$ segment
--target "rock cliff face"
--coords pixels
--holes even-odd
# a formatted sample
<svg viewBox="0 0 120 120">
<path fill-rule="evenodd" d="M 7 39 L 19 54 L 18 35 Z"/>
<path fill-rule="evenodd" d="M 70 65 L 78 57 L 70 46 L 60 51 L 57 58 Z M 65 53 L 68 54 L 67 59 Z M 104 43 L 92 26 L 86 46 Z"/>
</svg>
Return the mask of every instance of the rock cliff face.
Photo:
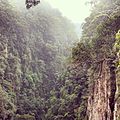
<svg viewBox="0 0 120 120">
<path fill-rule="evenodd" d="M 107 60 L 105 59 L 103 60 L 98 63 L 97 63 L 99 67 L 98 66 L 98 70 L 97 75 L 95 72 L 94 74 L 94 78 L 95 80 L 93 86 L 92 93 L 89 97 L 88 102 L 88 119 L 91 120 L 113 120 L 114 118 L 114 114 L 115 100 L 116 84 L 116 80 L 115 67 L 113 61 L 114 60 Z"/>
</svg>

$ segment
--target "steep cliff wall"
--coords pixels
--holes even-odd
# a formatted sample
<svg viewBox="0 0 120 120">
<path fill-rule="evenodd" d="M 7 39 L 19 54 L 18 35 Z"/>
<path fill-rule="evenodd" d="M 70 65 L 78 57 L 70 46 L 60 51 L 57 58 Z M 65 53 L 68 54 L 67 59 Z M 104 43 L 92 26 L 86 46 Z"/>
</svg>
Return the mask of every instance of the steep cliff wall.
<svg viewBox="0 0 120 120">
<path fill-rule="evenodd" d="M 115 67 L 113 61 L 114 60 L 105 60 L 107 59 L 100 61 L 101 62 L 97 65 L 99 66 L 97 74 L 95 73 L 94 72 L 94 77 L 95 79 L 93 87 L 93 91 L 91 95 L 88 100 L 88 112 L 89 120 L 113 120 L 113 116 L 115 103 L 115 99 L 116 85 L 116 80 Z"/>
</svg>

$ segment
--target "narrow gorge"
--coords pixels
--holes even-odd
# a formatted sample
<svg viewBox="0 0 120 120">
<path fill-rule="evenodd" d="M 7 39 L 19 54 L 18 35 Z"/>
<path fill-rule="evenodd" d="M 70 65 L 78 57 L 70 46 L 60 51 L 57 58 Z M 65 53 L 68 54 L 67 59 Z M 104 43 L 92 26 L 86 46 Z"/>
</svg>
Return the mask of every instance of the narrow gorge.
<svg viewBox="0 0 120 120">
<path fill-rule="evenodd" d="M 16 5 L 16 7 L 8 0 L 0 0 L 0 120 L 120 120 L 120 29 L 120 0 L 93 0 L 87 2 L 86 4 L 91 5 L 91 13 L 84 21 L 79 30 L 80 25 L 72 22 L 61 13 L 58 9 L 52 8 L 50 4 L 46 1 L 42 1 L 37 6 L 32 5 L 28 10 L 24 6 Z"/>
</svg>

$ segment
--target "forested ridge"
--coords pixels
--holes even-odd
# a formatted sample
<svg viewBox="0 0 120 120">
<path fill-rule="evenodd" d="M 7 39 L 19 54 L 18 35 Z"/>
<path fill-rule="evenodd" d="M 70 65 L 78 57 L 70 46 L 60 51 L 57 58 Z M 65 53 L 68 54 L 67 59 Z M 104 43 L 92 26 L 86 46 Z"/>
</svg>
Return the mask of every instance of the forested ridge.
<svg viewBox="0 0 120 120">
<path fill-rule="evenodd" d="M 97 0 L 89 3 L 93 5 L 90 16 L 86 18 L 82 28 L 82 35 L 80 39 L 75 31 L 75 27 L 73 23 L 66 18 L 57 10 L 52 8 L 48 3 L 44 2 L 38 6 L 25 11 L 16 9 L 11 6 L 7 0 L 6 1 L 0 0 L 0 120 L 119 120 L 120 118 L 120 68 L 120 0 Z"/>
</svg>

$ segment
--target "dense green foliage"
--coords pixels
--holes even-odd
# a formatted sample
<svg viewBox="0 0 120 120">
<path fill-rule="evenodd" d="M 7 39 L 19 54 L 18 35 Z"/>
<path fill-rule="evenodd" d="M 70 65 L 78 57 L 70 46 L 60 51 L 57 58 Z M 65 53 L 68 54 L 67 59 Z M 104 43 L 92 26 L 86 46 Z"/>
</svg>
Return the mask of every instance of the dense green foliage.
<svg viewBox="0 0 120 120">
<path fill-rule="evenodd" d="M 118 120 L 120 119 L 120 30 L 118 30 L 118 32 L 116 34 L 116 40 L 114 46 L 114 50 L 116 53 L 117 58 L 116 61 L 116 65 L 117 69 L 116 69 L 117 83 L 117 91 L 116 98 L 115 98 L 117 102 L 118 111 L 117 109 L 118 116 Z"/>
<path fill-rule="evenodd" d="M 92 96 L 93 92 L 93 86 L 96 77 L 99 77 L 99 72 L 101 68 L 100 60 L 101 61 L 105 59 L 110 59 L 113 61 L 117 58 L 119 59 L 119 45 L 120 40 L 118 31 L 120 28 L 120 9 L 119 0 L 102 0 L 95 3 L 90 16 L 86 18 L 85 22 L 83 26 L 82 36 L 79 43 L 73 47 L 73 43 L 77 41 L 77 36 L 74 30 L 74 26 L 68 19 L 64 18 L 58 10 L 52 8 L 46 3 L 42 4 L 40 8 L 36 8 L 28 11 L 23 11 L 21 10 L 17 12 L 9 5 L 7 1 L 0 0 L 0 119 L 17 120 L 88 120 L 87 111 L 88 96 Z M 119 60 L 116 63 L 119 71 Z M 115 35 L 117 33 L 116 37 L 115 41 Z M 71 52 L 72 46 L 73 48 Z M 71 62 L 68 64 L 67 62 Z"/>
<path fill-rule="evenodd" d="M 101 71 L 101 62 L 104 60 L 109 60 L 113 62 L 114 64 L 116 57 L 117 59 L 116 53 L 113 48 L 113 47 L 115 43 L 115 35 L 118 30 L 119 30 L 120 26 L 120 11 L 119 0 L 104 0 L 102 1 L 98 1 L 98 4 L 94 4 L 96 5 L 94 6 L 91 14 L 86 20 L 83 26 L 83 30 L 82 34 L 81 41 L 82 42 L 78 43 L 77 47 L 73 48 L 72 57 L 74 62 L 82 65 L 82 67 L 86 66 L 86 76 L 88 76 L 88 96 L 92 96 L 90 97 L 92 98 L 94 94 L 94 86 L 96 79 L 100 77 Z M 114 66 L 110 66 L 110 67 L 112 70 Z M 84 109 L 88 106 L 84 106 L 83 109 L 86 110 Z M 83 116 L 85 117 L 81 119 L 85 119 L 86 116 Z M 85 93 L 86 92 L 84 92 L 83 97 Z M 118 104 L 118 108 L 119 110 L 119 106 Z M 113 92 L 115 92 L 114 89 Z M 86 113 L 88 112 L 87 110 Z"/>
<path fill-rule="evenodd" d="M 61 15 L 58 11 L 53 9 L 48 5 L 46 4 L 37 10 L 32 10 L 28 12 L 21 11 L 17 12 L 5 1 L 0 1 L 0 43 L 0 80 L 1 88 L 0 86 L 1 98 L 1 106 L 0 118 L 11 119 L 11 116 L 18 120 L 25 119 L 25 120 L 30 119 L 28 120 L 39 119 L 37 120 L 43 119 L 47 119 L 45 115 L 47 112 L 51 90 L 56 87 L 56 82 L 61 71 L 65 70 L 66 63 L 65 60 L 70 54 L 70 46 L 72 46 L 73 42 L 77 40 L 77 36 L 74 31 L 74 27 L 72 23 Z M 49 10 L 49 15 L 48 13 Z"/>
</svg>

